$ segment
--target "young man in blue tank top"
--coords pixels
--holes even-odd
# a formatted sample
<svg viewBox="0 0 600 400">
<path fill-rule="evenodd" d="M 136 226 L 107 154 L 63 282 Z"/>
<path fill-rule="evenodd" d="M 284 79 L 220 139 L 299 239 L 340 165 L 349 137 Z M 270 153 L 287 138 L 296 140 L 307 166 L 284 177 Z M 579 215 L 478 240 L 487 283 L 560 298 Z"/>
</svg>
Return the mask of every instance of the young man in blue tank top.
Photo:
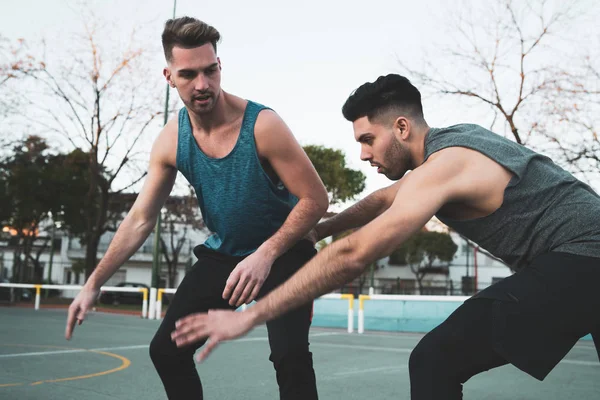
<svg viewBox="0 0 600 400">
<path fill-rule="evenodd" d="M 472 297 L 462 305 L 444 322 L 425 336 L 412 352 L 409 363 L 412 400 L 462 399 L 462 384 L 475 374 L 509 363 L 542 381 L 581 337 L 591 332 L 598 350 L 600 343 L 600 298 L 597 294 L 597 283 L 600 279 L 600 196 L 589 187 L 555 164 L 548 158 L 476 125 L 464 124 L 441 129 L 429 127 L 424 119 L 420 93 L 406 78 L 392 74 L 363 85 L 350 96 L 343 108 L 343 115 L 353 123 L 355 138 L 361 145 L 361 157 L 396 183 L 375 192 L 335 217 L 317 225 L 313 233 L 315 240 L 352 228 L 362 227 L 354 233 L 328 246 L 290 279 L 247 311 L 238 314 L 222 311 L 183 318 L 173 335 L 178 345 L 185 346 L 194 341 L 210 338 L 210 344 L 200 354 L 201 359 L 222 340 L 238 337 L 255 325 L 276 317 L 354 279 L 371 263 L 390 254 L 404 241 L 424 226 L 434 215 L 513 267 L 516 273 Z"/>
<path fill-rule="evenodd" d="M 177 320 L 188 315 L 215 309 L 233 309 L 260 298 L 290 277 L 316 253 L 314 244 L 305 237 L 326 212 L 328 205 L 327 193 L 314 167 L 286 125 L 276 113 L 261 105 L 227 93 L 221 89 L 221 62 L 216 53 L 220 34 L 215 28 L 194 18 L 185 17 L 167 21 L 162 37 L 167 64 L 164 74 L 169 84 L 177 90 L 185 106 L 177 117 L 168 123 L 155 141 L 151 153 L 147 179 L 132 208 L 120 226 L 107 252 L 69 308 L 65 337 L 70 338 L 76 321 L 81 323 L 97 297 L 99 288 L 144 242 L 154 227 L 159 212 L 171 191 L 179 170 L 195 189 L 206 225 L 214 233 L 207 241 L 193 250 L 198 260 L 182 281 L 150 346 L 150 355 L 170 399 L 202 399 L 203 390 L 192 355 L 204 342 L 198 341 L 189 346 L 177 347 L 171 337 Z M 267 323 L 270 349 L 281 399 L 317 399 L 316 381 L 308 341 L 312 305 L 308 303 Z"/>
</svg>

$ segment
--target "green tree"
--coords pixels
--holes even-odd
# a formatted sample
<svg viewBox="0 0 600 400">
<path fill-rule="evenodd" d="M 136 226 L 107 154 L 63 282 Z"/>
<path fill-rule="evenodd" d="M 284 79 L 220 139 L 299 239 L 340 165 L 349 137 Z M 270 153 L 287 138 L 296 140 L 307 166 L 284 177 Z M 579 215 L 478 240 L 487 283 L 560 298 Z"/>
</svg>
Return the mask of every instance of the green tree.
<svg viewBox="0 0 600 400">
<path fill-rule="evenodd" d="M 15 253 L 14 258 L 15 262 L 13 274 L 18 281 L 32 280 L 38 282 L 42 280 L 42 266 L 39 261 L 41 254 L 48 244 L 49 236 L 44 237 L 41 245 L 35 243 L 42 237 L 41 232 L 52 214 L 52 224 L 59 220 L 63 223 L 77 219 L 84 204 L 82 200 L 87 190 L 86 180 L 88 176 L 78 171 L 70 161 L 73 155 L 52 154 L 45 140 L 38 136 L 30 136 L 23 140 L 16 142 L 10 154 L 2 161 L 0 178 L 0 224 L 11 228 L 15 236 L 13 240 Z M 33 264 L 33 275 L 29 274 L 29 263 Z"/>
<path fill-rule="evenodd" d="M 86 218 L 92 211 L 97 219 L 100 205 L 92 202 L 94 209 L 90 210 L 87 196 L 89 189 L 90 161 L 88 154 L 81 149 L 77 148 L 69 153 L 58 155 L 56 162 L 59 168 L 55 177 L 58 189 L 59 203 L 61 208 L 55 218 L 72 235 L 79 238 L 84 246 L 87 242 L 87 236 L 88 222 Z M 110 197 L 106 209 L 105 221 L 100 232 L 100 236 L 108 231 L 115 231 L 123 218 L 123 214 L 131 207 L 137 195 L 130 193 L 117 193 Z M 101 171 L 99 179 L 106 185 L 109 173 Z M 101 189 L 97 188 L 98 198 L 101 198 Z"/>
<path fill-rule="evenodd" d="M 64 229 L 71 235 L 83 239 L 86 229 L 85 219 L 86 209 L 86 196 L 89 189 L 89 183 L 87 182 L 89 175 L 89 157 L 85 152 L 80 149 L 76 149 L 67 154 L 60 154 L 56 156 L 56 162 L 57 166 L 54 178 L 55 178 L 57 187 L 56 194 L 60 208 L 57 212 L 53 212 L 53 219 L 61 224 Z"/>
<path fill-rule="evenodd" d="M 38 236 L 40 223 L 46 219 L 53 208 L 56 209 L 55 187 L 53 187 L 52 172 L 52 158 L 48 152 L 48 147 L 44 140 L 37 136 L 30 136 L 14 146 L 12 154 L 6 158 L 3 167 L 3 187 L 0 196 L 4 210 L 1 214 L 4 224 L 8 225 L 15 233 L 16 241 L 14 258 L 16 267 L 13 275 L 20 281 L 31 278 L 28 274 L 28 265 L 30 260 L 34 259 L 31 255 L 33 248 L 34 242 Z M 34 271 L 36 276 L 40 275 L 39 271 Z"/>
<path fill-rule="evenodd" d="M 360 194 L 364 190 L 366 177 L 361 171 L 351 169 L 347 167 L 344 153 L 340 150 L 314 145 L 306 145 L 304 150 L 313 164 L 324 184 L 329 195 L 330 204 L 334 204 L 354 199 L 356 195 Z"/>
<path fill-rule="evenodd" d="M 13 146 L 13 153 L 8 159 L 5 165 L 7 174 L 6 187 L 7 200 L 10 211 L 6 221 L 15 233 L 16 239 L 14 258 L 13 276 L 20 282 L 30 278 L 28 274 L 28 267 L 34 242 L 37 237 L 40 223 L 46 219 L 54 204 L 52 183 L 49 178 L 49 164 L 48 147 L 44 140 L 37 136 L 31 136 Z"/>
<path fill-rule="evenodd" d="M 447 272 L 447 269 L 455 254 L 458 247 L 454 242 L 449 234 L 432 231 L 420 231 L 412 236 L 390 255 L 389 263 L 392 265 L 409 265 L 412 271 L 415 275 L 420 293 L 424 292 L 422 282 L 427 273 L 434 272 Z M 435 267 L 434 264 L 437 260 L 445 265 Z"/>
<path fill-rule="evenodd" d="M 8 225 L 10 218 L 12 206 L 12 199 L 9 192 L 9 180 L 8 159 L 2 158 L 0 161 L 0 228 Z"/>
</svg>

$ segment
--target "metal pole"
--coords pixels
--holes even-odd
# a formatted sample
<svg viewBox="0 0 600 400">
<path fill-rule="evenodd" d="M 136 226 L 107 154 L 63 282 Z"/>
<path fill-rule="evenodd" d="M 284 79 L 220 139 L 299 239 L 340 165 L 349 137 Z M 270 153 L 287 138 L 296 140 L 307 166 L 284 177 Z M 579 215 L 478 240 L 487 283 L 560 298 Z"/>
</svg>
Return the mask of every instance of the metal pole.
<svg viewBox="0 0 600 400">
<path fill-rule="evenodd" d="M 152 276 L 151 287 L 157 288 L 159 284 L 160 256 L 160 246 L 161 224 L 161 212 L 159 212 L 154 232 L 153 255 Z M 168 121 L 169 101 L 169 95 L 170 93 L 169 86 L 167 83 L 166 88 L 166 96 L 164 112 L 164 120 L 163 125 L 166 125 Z M 174 0 L 173 13 L 173 18 L 175 18 L 176 12 L 176 5 L 178 1 Z"/>
<path fill-rule="evenodd" d="M 51 281 L 52 275 L 53 256 L 54 254 L 54 245 L 55 235 L 56 225 L 54 221 L 51 222 L 53 223 L 52 230 L 50 248 L 50 254 L 48 270 L 48 284 L 52 284 L 52 279 Z M 46 290 L 44 296 L 46 298 L 48 297 L 49 291 L 50 290 Z"/>
</svg>

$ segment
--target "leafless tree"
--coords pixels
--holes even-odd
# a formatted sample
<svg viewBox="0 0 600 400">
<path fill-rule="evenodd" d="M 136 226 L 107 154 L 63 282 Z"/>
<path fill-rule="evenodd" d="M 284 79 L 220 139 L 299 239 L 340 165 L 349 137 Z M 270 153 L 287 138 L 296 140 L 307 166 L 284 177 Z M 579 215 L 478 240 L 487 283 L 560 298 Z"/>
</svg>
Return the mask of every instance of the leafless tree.
<svg viewBox="0 0 600 400">
<path fill-rule="evenodd" d="M 559 163 L 576 173 L 598 172 L 600 154 L 597 133 L 600 117 L 599 110 L 598 64 L 592 62 L 598 55 L 581 56 L 582 41 L 572 41 L 570 30 L 578 26 L 586 4 L 576 1 L 551 3 L 545 0 L 519 1 L 504 0 L 497 2 L 491 1 L 472 3 L 455 6 L 456 14 L 447 18 L 454 37 L 439 50 L 436 56 L 429 58 L 419 70 L 401 58 L 400 65 L 414 83 L 428 94 L 462 97 L 471 104 L 489 107 L 489 128 L 556 158 Z M 591 31 L 591 36 L 599 34 L 597 28 Z M 597 26 L 590 17 L 590 28 Z"/>
<path fill-rule="evenodd" d="M 6 124 L 6 118 L 15 113 L 21 103 L 21 99 L 18 93 L 16 82 L 26 73 L 31 73 L 40 70 L 43 66 L 30 52 L 24 39 L 10 40 L 0 34 L 0 120 L 2 123 L 2 130 L 8 131 Z M 0 148 L 6 149 L 10 147 L 9 135 L 0 135 Z M 11 137 L 15 137 L 14 133 Z"/>
<path fill-rule="evenodd" d="M 598 131 L 600 126 L 600 57 L 594 61 L 588 56 L 577 74 L 573 73 L 569 79 L 556 85 L 554 89 L 548 93 L 548 100 L 545 104 L 544 115 L 544 121 L 540 123 L 539 131 L 552 143 L 556 145 L 559 150 L 557 156 L 561 162 L 570 166 L 572 170 L 586 177 L 588 181 L 593 181 L 598 178 L 600 170 L 600 143 Z"/>
<path fill-rule="evenodd" d="M 72 53 L 55 58 L 50 56 L 53 49 L 45 47 L 46 61 L 40 64 L 42 68 L 34 71 L 22 70 L 32 81 L 25 94 L 27 118 L 47 134 L 60 138 L 74 148 L 79 148 L 89 156 L 89 188 L 86 198 L 86 208 L 82 238 L 86 248 L 85 269 L 88 277 L 96 266 L 99 240 L 103 233 L 109 229 L 111 204 L 119 203 L 112 198 L 132 189 L 147 174 L 140 162 L 147 160 L 147 148 L 144 143 L 150 131 L 156 132 L 160 126 L 164 105 L 162 98 L 164 92 L 159 73 L 148 73 L 149 60 L 155 53 L 141 46 L 134 30 L 125 46 L 120 46 L 123 39 L 108 29 L 102 29 L 99 22 L 90 17 L 81 34 L 73 39 L 64 38 L 71 43 Z"/>
</svg>

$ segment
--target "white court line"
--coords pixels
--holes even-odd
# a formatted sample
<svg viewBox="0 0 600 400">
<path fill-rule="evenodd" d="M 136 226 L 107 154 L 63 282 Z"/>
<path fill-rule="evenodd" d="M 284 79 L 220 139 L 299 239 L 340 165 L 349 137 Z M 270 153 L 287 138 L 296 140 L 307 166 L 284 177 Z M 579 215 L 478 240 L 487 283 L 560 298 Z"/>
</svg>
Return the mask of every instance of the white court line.
<svg viewBox="0 0 600 400">
<path fill-rule="evenodd" d="M 395 352 L 398 353 L 411 353 L 413 349 L 401 348 L 394 348 L 374 346 L 361 346 L 342 344 L 311 342 L 311 346 L 319 346 L 335 348 L 344 348 L 360 350 L 373 351 Z M 560 363 L 575 365 L 589 366 L 596 367 L 600 367 L 600 361 L 589 361 L 577 360 L 563 359 Z"/>
<path fill-rule="evenodd" d="M 354 375 L 361 375 L 376 372 L 380 374 L 385 374 L 394 373 L 407 370 L 408 366 L 389 366 L 387 367 L 382 367 L 366 369 L 349 371 L 336 373 L 332 376 L 321 376 L 317 379 L 320 381 L 332 381 L 336 380 L 345 379 L 349 376 Z"/>
<path fill-rule="evenodd" d="M 559 363 L 564 363 L 574 365 L 593 366 L 600 366 L 600 362 L 595 361 L 593 362 L 589 361 L 577 360 L 563 360 Z"/>
<path fill-rule="evenodd" d="M 311 342 L 310 345 L 313 346 L 318 346 L 336 348 L 350 348 L 358 350 L 375 351 L 393 352 L 400 353 L 411 353 L 413 349 L 391 347 L 369 346 L 346 344 L 325 343 L 321 342 Z"/>
<path fill-rule="evenodd" d="M 387 367 L 382 367 L 363 369 L 349 371 L 339 372 L 334 374 L 334 376 L 339 376 L 360 375 L 365 373 L 378 372 L 387 372 L 403 370 L 408 368 L 405 366 L 385 366 Z"/>
<path fill-rule="evenodd" d="M 147 348 L 150 346 L 147 344 L 143 345 L 134 345 L 128 346 L 112 347 L 100 348 L 85 350 L 86 351 L 110 351 L 123 350 L 138 349 L 142 349 Z"/>
<path fill-rule="evenodd" d="M 396 334 L 392 334 L 390 333 L 386 334 L 381 331 L 368 332 L 366 331 L 358 337 L 386 338 L 406 340 L 421 340 L 423 336 L 427 335 L 427 332 L 399 332 Z M 574 349 L 585 349 L 594 348 L 594 344 L 592 340 L 581 340 L 574 345 Z M 339 333 L 344 334 L 345 332 Z"/>
<path fill-rule="evenodd" d="M 268 341 L 268 337 L 255 337 L 253 338 L 247 338 L 237 339 L 230 341 L 226 341 L 222 343 L 250 342 L 259 341 Z M 322 332 L 324 333 L 309 334 L 309 339 L 314 337 L 333 336 L 340 335 L 340 333 L 336 332 Z"/>
<path fill-rule="evenodd" d="M 149 348 L 148 344 L 143 345 L 137 345 L 113 347 L 109 347 L 89 349 L 82 349 L 62 350 L 39 352 L 18 353 L 6 354 L 0 355 L 0 358 L 7 358 L 50 355 L 61 354 L 79 353 L 93 351 L 112 351 L 123 350 L 140 349 Z M 252 338 L 243 338 L 227 343 L 242 342 L 268 341 L 268 337 L 256 337 Z M 321 333 L 310 335 L 310 337 L 333 336 L 339 334 L 335 332 L 324 332 L 326 333 Z"/>
<path fill-rule="evenodd" d="M 64 350 L 41 352 L 20 353 L 6 354 L 0 355 L 0 359 L 7 358 L 34 356 L 61 354 L 79 353 L 93 351 L 111 351 L 137 349 L 146 349 L 150 346 L 147 344 L 139 345 L 112 347 L 89 349 L 82 349 Z M 413 348 L 404 348 L 373 346 L 317 342 L 312 341 L 310 346 L 350 349 L 356 350 L 375 351 L 411 354 Z M 596 361 L 590 361 L 563 359 L 559 364 L 565 364 L 596 367 L 600 367 L 600 362 Z M 252 338 L 244 338 L 226 342 L 228 343 L 236 343 L 262 341 L 268 341 L 268 337 L 256 337 Z M 309 337 L 318 337 L 342 335 L 337 332 L 324 332 L 311 335 Z"/>
<path fill-rule="evenodd" d="M 0 358 L 7 358 L 20 357 L 35 356 L 46 355 L 59 354 L 78 353 L 86 351 L 88 350 L 85 350 L 76 349 L 74 350 L 64 350 L 56 351 L 38 352 L 22 353 L 4 354 L 0 355 Z"/>
</svg>

